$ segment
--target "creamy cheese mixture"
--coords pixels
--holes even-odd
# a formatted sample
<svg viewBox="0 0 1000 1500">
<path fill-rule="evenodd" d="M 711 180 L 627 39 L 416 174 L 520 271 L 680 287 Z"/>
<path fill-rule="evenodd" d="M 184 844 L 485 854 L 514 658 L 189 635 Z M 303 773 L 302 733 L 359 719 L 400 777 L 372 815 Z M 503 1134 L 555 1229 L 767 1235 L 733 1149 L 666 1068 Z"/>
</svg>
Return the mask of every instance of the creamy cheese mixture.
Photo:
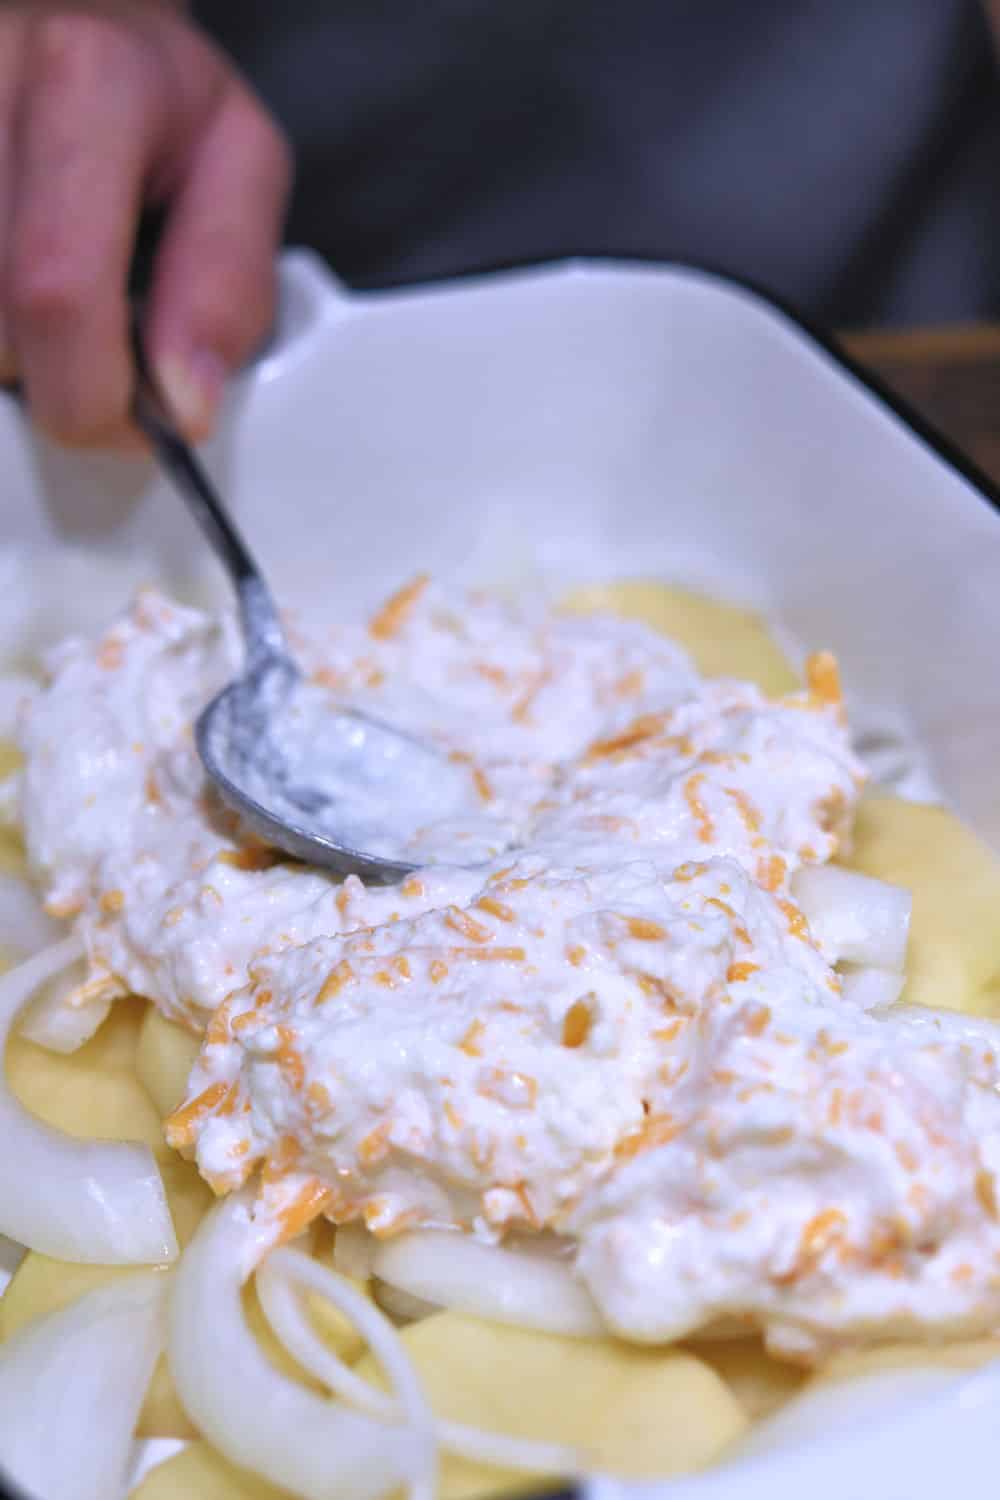
<svg viewBox="0 0 1000 1500">
<path fill-rule="evenodd" d="M 146 593 L 97 643 L 71 640 L 50 654 L 47 684 L 23 717 L 20 810 L 31 861 L 53 912 L 75 919 L 87 943 L 91 977 L 74 1002 L 97 1006 L 131 990 L 205 1037 L 186 1101 L 167 1131 L 220 1192 L 260 1171 L 262 1217 L 288 1236 L 319 1210 L 338 1223 L 361 1219 L 380 1237 L 417 1225 L 450 1226 L 494 1241 L 513 1231 L 568 1236 L 578 1271 L 610 1326 L 633 1340 L 665 1340 L 732 1316 L 764 1329 L 771 1348 L 809 1358 L 843 1337 L 975 1332 L 1000 1322 L 1000 1239 L 994 1183 L 1000 1167 L 1000 1065 L 986 1040 L 928 1032 L 901 1014 L 878 1019 L 853 1005 L 791 891 L 796 869 L 830 860 L 847 835 L 863 776 L 852 754 L 831 658 L 812 659 L 807 692 L 776 703 L 745 683 L 701 680 L 681 651 L 639 623 L 441 592 L 417 579 L 368 623 L 290 638 L 314 690 L 427 739 L 458 767 L 468 795 L 442 820 L 399 819 L 410 860 L 452 847 L 455 864 L 428 864 L 396 888 L 368 888 L 284 861 L 250 842 L 206 788 L 192 740 L 192 719 L 239 666 L 235 628 Z"/>
</svg>

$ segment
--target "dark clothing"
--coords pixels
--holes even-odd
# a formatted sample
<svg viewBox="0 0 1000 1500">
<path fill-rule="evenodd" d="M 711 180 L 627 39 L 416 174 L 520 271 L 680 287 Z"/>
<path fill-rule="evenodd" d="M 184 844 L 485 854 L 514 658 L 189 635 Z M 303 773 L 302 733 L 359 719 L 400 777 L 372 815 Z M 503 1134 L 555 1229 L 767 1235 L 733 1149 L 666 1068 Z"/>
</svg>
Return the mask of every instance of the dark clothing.
<svg viewBox="0 0 1000 1500">
<path fill-rule="evenodd" d="M 233 55 L 292 134 L 300 169 L 287 237 L 321 251 L 345 279 L 360 286 L 434 276 L 511 261 L 577 253 L 635 254 L 703 261 L 760 283 L 819 318 L 840 325 L 1000 316 L 1000 89 L 987 23 L 973 0 L 379 0 L 206 0 L 194 9 L 204 25 Z"/>
</svg>

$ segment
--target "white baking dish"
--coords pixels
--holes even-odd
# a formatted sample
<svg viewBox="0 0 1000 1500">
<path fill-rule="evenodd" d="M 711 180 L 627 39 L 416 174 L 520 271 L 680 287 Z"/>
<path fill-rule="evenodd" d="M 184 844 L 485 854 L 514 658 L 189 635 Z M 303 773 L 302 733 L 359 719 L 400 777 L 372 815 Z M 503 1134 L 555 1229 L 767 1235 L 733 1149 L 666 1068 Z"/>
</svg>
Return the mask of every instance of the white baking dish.
<svg viewBox="0 0 1000 1500">
<path fill-rule="evenodd" d="M 578 262 L 375 296 L 348 296 L 309 255 L 285 257 L 280 325 L 273 347 L 240 382 L 209 460 L 256 552 L 286 600 L 347 610 L 369 602 L 418 566 L 482 581 L 580 580 L 643 576 L 687 583 L 764 610 L 791 642 L 832 647 L 841 657 L 855 721 L 867 742 L 904 745 L 905 786 L 937 789 L 1000 850 L 1000 675 L 993 645 L 1000 622 L 1000 517 L 985 485 L 910 425 L 802 326 L 754 292 L 695 269 Z M 37 568 L 40 599 L 60 579 L 61 607 L 34 622 L 33 637 L 114 610 L 138 573 L 159 575 L 190 592 L 222 590 L 179 500 L 138 460 L 63 455 L 32 436 L 12 402 L 0 398 L 0 650 L 9 650 L 13 623 L 4 620 L 3 567 Z M 924 1500 L 957 1483 L 966 1497 L 990 1494 L 1000 1446 L 1000 1370 L 937 1381 L 898 1410 L 733 1468 L 671 1484 L 628 1488 L 642 1494 L 799 1498 L 805 1483 L 814 1500 Z M 66 548 L 96 544 L 121 561 L 96 603 Z M 620 1487 L 594 1481 L 603 1496 Z"/>
</svg>

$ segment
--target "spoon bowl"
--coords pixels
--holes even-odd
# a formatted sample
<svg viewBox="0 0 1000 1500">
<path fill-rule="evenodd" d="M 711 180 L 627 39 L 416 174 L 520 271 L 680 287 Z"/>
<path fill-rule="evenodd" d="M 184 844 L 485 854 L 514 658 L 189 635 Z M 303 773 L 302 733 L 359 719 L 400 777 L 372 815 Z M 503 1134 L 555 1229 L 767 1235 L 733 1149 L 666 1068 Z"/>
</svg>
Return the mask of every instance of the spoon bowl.
<svg viewBox="0 0 1000 1500">
<path fill-rule="evenodd" d="M 197 748 L 206 772 L 225 802 L 260 840 L 300 860 L 325 867 L 343 875 L 354 873 L 371 882 L 383 883 L 403 879 L 416 867 L 410 863 L 369 854 L 321 831 L 336 820 L 337 807 L 326 791 L 313 785 L 289 782 L 268 733 L 270 706 L 283 687 L 293 692 L 298 670 L 288 660 L 276 660 L 269 673 L 254 672 L 232 682 L 205 708 L 194 727 Z M 275 811 L 275 803 L 280 800 L 281 812 Z M 288 681 L 289 668 L 295 677 Z"/>
<path fill-rule="evenodd" d="M 447 755 L 411 735 L 332 700 L 326 692 L 307 682 L 288 650 L 276 607 L 262 574 L 199 461 L 178 430 L 152 376 L 136 319 L 132 325 L 137 374 L 133 415 L 229 575 L 237 597 L 246 651 L 244 671 L 203 710 L 194 732 L 203 768 L 223 800 L 260 840 L 310 864 L 380 883 L 399 881 L 416 868 L 401 846 L 425 824 L 460 812 L 464 790 L 460 774 Z"/>
</svg>

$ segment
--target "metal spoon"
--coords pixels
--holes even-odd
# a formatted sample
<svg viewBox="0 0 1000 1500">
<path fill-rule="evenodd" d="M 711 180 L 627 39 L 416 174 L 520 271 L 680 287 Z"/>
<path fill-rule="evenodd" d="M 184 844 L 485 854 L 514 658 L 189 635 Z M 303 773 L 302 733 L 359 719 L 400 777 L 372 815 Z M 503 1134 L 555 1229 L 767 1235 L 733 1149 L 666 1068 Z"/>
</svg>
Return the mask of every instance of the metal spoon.
<svg viewBox="0 0 1000 1500">
<path fill-rule="evenodd" d="M 355 847 L 336 832 L 351 823 L 352 794 L 356 789 L 360 803 L 373 789 L 384 803 L 403 798 L 411 788 L 441 790 L 445 804 L 456 799 L 456 770 L 438 751 L 355 710 L 324 704 L 323 741 L 334 743 L 336 754 L 336 790 L 302 783 L 281 742 L 281 727 L 297 712 L 304 685 L 302 674 L 290 654 L 273 599 L 257 565 L 197 458 L 179 433 L 158 390 L 145 356 L 137 319 L 133 334 L 137 376 L 132 413 L 228 574 L 236 592 L 246 649 L 244 672 L 209 704 L 197 721 L 194 735 L 205 771 L 223 799 L 261 840 L 309 863 L 379 882 L 397 881 L 417 867 L 413 863 Z"/>
</svg>

